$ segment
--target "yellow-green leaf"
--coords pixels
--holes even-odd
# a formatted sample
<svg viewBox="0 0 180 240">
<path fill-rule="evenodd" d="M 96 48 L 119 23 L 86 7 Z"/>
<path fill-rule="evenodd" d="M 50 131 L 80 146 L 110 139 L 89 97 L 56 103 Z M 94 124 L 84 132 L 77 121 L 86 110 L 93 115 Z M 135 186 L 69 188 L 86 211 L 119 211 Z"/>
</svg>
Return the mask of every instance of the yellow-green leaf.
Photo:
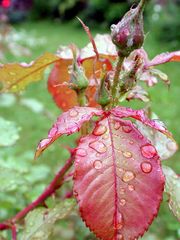
<svg viewBox="0 0 180 240">
<path fill-rule="evenodd" d="M 56 221 L 64 218 L 70 213 L 72 209 L 75 205 L 75 200 L 73 199 L 68 199 L 66 200 L 61 202 L 51 209 L 42 208 L 38 208 L 32 211 L 26 216 L 25 221 L 25 228 L 21 238 L 21 240 L 46 240 L 51 239 L 50 237 L 53 230 L 53 226 Z"/>
<path fill-rule="evenodd" d="M 43 79 L 43 73 L 46 68 L 51 64 L 59 60 L 59 57 L 53 54 L 49 53 L 45 53 L 37 59 L 28 64 L 26 63 L 14 63 L 1 65 L 0 70 L 0 92 L 17 92 L 24 89 L 26 86 L 32 82 L 35 82 L 40 80 Z"/>
</svg>

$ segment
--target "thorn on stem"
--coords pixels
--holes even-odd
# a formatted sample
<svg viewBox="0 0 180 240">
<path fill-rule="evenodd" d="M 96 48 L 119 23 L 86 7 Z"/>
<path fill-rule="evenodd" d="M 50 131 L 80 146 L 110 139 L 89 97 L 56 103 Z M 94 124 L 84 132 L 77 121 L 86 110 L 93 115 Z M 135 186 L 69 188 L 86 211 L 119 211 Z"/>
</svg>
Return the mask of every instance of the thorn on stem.
<svg viewBox="0 0 180 240">
<path fill-rule="evenodd" d="M 76 18 L 79 20 L 87 34 L 91 43 L 92 43 L 93 49 L 96 55 L 97 61 L 99 58 L 99 54 L 97 49 L 96 44 L 90 31 L 89 27 L 85 25 L 85 23 L 78 17 Z"/>
</svg>

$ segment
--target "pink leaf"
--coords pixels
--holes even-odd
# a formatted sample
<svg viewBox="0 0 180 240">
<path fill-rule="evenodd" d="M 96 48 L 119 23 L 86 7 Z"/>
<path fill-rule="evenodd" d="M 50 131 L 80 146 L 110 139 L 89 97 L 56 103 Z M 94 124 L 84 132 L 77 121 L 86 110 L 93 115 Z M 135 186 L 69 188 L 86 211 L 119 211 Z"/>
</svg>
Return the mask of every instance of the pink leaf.
<svg viewBox="0 0 180 240">
<path fill-rule="evenodd" d="M 164 185 L 164 179 L 161 168 L 159 158 L 155 149 L 145 137 L 144 138 L 131 122 L 127 120 L 121 120 L 111 114 L 104 118 L 96 124 L 93 133 L 81 139 L 78 147 L 76 151 L 74 181 L 74 193 L 79 203 L 81 215 L 87 225 L 96 235 L 99 239 L 106 240 L 131 240 L 142 235 L 148 228 L 154 218 L 157 214 L 160 202 L 161 202 Z"/>
<path fill-rule="evenodd" d="M 149 68 L 149 67 L 158 65 L 163 64 L 169 62 L 179 62 L 180 60 L 180 51 L 173 51 L 175 52 L 167 53 L 163 53 L 159 55 L 158 55 L 153 59 L 145 64 L 145 68 Z"/>
<path fill-rule="evenodd" d="M 48 138 L 42 139 L 38 145 L 36 153 L 36 157 L 38 157 L 42 152 L 44 150 L 52 143 L 58 138 L 62 135 L 65 134 L 69 135 L 78 131 L 81 127 L 83 123 L 90 120 L 94 115 L 99 116 L 103 113 L 103 112 L 104 111 L 93 108 L 87 107 L 75 107 L 70 110 L 61 114 L 60 116 L 50 130 L 48 134 Z"/>
<path fill-rule="evenodd" d="M 113 109 L 112 108 L 111 112 L 114 116 L 122 118 L 132 117 L 133 118 L 140 121 L 144 124 L 148 126 L 161 132 L 171 138 L 172 138 L 172 135 L 166 128 L 162 123 L 161 121 L 157 120 L 151 120 L 148 118 L 147 117 L 144 111 L 145 110 L 134 110 L 130 108 L 122 107 L 117 107 Z"/>
</svg>

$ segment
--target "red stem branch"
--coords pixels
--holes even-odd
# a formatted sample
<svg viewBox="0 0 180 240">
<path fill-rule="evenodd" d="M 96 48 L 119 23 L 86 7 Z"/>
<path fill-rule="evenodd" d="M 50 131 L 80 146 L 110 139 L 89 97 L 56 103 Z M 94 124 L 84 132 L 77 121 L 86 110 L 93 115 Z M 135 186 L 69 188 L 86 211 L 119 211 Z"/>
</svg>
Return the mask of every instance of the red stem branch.
<svg viewBox="0 0 180 240">
<path fill-rule="evenodd" d="M 25 216 L 26 216 L 28 212 L 29 212 L 38 206 L 44 203 L 44 201 L 54 193 L 57 189 L 61 187 L 64 181 L 64 176 L 68 170 L 69 170 L 73 163 L 74 159 L 74 155 L 72 152 L 70 157 L 65 164 L 55 176 L 54 178 L 44 191 L 36 200 L 31 203 L 26 207 L 18 213 L 13 217 L 9 219 L 4 221 L 5 222 L 0 223 L 0 230 L 2 231 L 11 228 L 13 231 L 14 224 Z"/>
<path fill-rule="evenodd" d="M 17 230 L 15 225 L 14 224 L 11 228 L 12 234 L 12 240 L 17 240 Z"/>
</svg>

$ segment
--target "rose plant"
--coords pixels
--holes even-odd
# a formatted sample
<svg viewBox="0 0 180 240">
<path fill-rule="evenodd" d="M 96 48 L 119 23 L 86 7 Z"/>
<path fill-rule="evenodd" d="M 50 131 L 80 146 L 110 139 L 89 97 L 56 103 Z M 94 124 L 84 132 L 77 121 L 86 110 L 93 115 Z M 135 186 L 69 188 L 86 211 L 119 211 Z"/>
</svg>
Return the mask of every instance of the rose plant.
<svg viewBox="0 0 180 240">
<path fill-rule="evenodd" d="M 79 19 L 83 27 L 89 36 L 90 42 L 85 48 L 79 49 L 74 45 L 60 48 L 56 55 L 46 53 L 31 63 L 7 64 L 1 66 L 0 73 L 1 92 L 16 92 L 23 89 L 28 84 L 41 79 L 43 73 L 47 66 L 53 64 L 48 81 L 48 89 L 57 105 L 64 111 L 58 118 L 50 130 L 47 137 L 39 142 L 35 156 L 36 158 L 57 139 L 63 135 L 69 135 L 80 131 L 76 149 L 69 149 L 71 155 L 62 168 L 40 196 L 12 218 L 0 223 L 0 230 L 12 229 L 12 239 L 17 239 L 17 228 L 25 216 L 25 223 L 36 221 L 36 217 L 41 219 L 41 225 L 45 226 L 42 236 L 37 229 L 29 235 L 28 231 L 23 235 L 23 239 L 48 239 L 50 232 L 48 221 L 53 223 L 69 213 L 75 201 L 61 202 L 59 210 L 45 208 L 40 210 L 34 208 L 46 203 L 44 202 L 61 187 L 67 178 L 73 177 L 73 193 L 71 197 L 77 200 L 80 214 L 86 225 L 101 240 L 127 240 L 136 239 L 143 235 L 157 215 L 164 190 L 168 193 L 170 208 L 176 217 L 180 220 L 180 211 L 178 190 L 180 179 L 170 168 L 161 166 L 161 160 L 167 159 L 177 151 L 177 145 L 171 134 L 164 125 L 146 104 L 150 101 L 148 92 L 143 88 L 142 82 L 146 83 L 148 87 L 154 86 L 160 79 L 167 85 L 171 84 L 167 75 L 153 67 L 172 61 L 180 61 L 180 51 L 160 54 L 150 61 L 142 46 L 144 41 L 143 18 L 143 11 L 146 0 L 141 0 L 137 7 L 131 9 L 125 15 L 120 22 L 111 26 L 111 35 L 98 35 L 93 39 L 89 28 Z M 122 106 L 124 101 L 129 101 L 136 99 L 145 102 L 145 109 L 137 110 Z M 32 216 L 35 210 L 37 215 Z M 57 211 L 55 215 L 51 213 Z M 72 168 L 72 172 L 68 172 Z"/>
</svg>

